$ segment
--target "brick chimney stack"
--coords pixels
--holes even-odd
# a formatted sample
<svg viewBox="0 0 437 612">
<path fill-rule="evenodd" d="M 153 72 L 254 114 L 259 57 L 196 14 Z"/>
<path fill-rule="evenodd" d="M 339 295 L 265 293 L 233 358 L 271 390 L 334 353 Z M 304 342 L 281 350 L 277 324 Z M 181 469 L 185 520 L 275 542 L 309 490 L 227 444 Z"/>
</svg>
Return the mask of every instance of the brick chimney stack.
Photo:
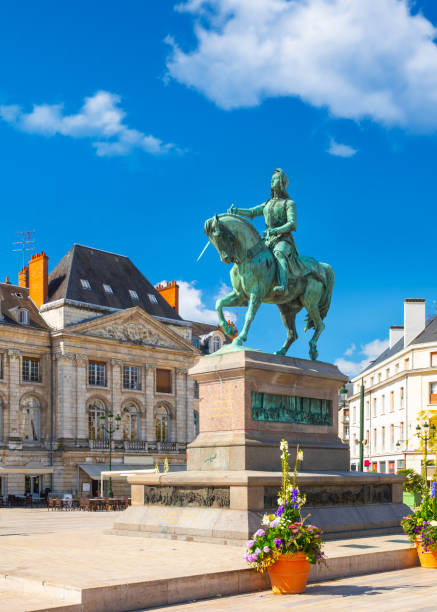
<svg viewBox="0 0 437 612">
<path fill-rule="evenodd" d="M 18 281 L 19 286 L 25 288 L 29 288 L 29 268 L 30 267 L 26 266 L 19 272 L 18 277 Z"/>
<path fill-rule="evenodd" d="M 179 314 L 179 286 L 175 281 L 171 281 L 164 284 L 158 284 L 155 288 L 160 294 L 168 303 L 171 307 L 175 309 L 176 313 Z"/>
<path fill-rule="evenodd" d="M 47 301 L 48 293 L 48 256 L 43 252 L 39 254 L 33 255 L 29 262 L 28 271 L 28 277 L 29 295 L 38 308 Z"/>
</svg>

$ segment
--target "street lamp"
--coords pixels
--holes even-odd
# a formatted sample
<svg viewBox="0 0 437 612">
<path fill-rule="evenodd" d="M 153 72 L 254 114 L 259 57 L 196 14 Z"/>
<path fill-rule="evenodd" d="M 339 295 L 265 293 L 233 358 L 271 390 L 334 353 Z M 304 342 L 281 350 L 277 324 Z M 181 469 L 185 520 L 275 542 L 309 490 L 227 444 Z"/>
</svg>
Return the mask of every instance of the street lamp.
<svg viewBox="0 0 437 612">
<path fill-rule="evenodd" d="M 433 441 L 435 436 L 436 430 L 436 426 L 432 423 L 430 427 L 426 421 L 423 425 L 423 429 L 424 433 L 422 433 L 422 427 L 418 424 L 416 428 L 416 435 L 424 444 L 424 450 L 425 472 L 425 481 L 427 484 L 427 456 L 428 442 Z"/>
<path fill-rule="evenodd" d="M 105 423 L 106 415 L 101 413 L 100 417 L 102 424 L 102 429 L 108 434 L 109 438 L 109 471 L 112 472 L 112 437 L 115 432 L 119 430 L 120 426 L 120 422 L 121 418 L 119 414 L 115 416 L 113 414 L 111 410 L 107 415 L 108 420 L 107 425 Z M 108 490 L 108 497 L 113 497 L 112 484 L 112 479 L 113 478 L 109 477 Z"/>
</svg>

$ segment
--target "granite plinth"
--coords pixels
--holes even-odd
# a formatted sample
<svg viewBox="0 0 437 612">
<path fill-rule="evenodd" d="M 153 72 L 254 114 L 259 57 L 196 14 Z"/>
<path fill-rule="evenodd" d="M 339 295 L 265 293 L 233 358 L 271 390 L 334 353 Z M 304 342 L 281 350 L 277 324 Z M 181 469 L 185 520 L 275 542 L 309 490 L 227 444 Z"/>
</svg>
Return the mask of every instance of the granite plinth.
<svg viewBox="0 0 437 612">
<path fill-rule="evenodd" d="M 229 544 L 242 545 L 259 526 L 263 514 L 276 508 L 276 497 L 282 474 L 275 472 L 237 471 L 194 472 L 141 475 L 128 477 L 132 494 L 132 506 L 120 515 L 114 526 L 116 533 L 143 535 L 201 541 L 218 541 Z M 298 477 L 299 488 L 307 495 L 308 502 L 302 515 L 311 514 L 311 521 L 323 529 L 327 538 L 356 537 L 364 534 L 393 533 L 400 531 L 400 519 L 410 510 L 402 502 L 402 476 L 384 474 L 341 472 L 324 473 L 300 473 Z"/>
<path fill-rule="evenodd" d="M 335 366 L 327 363 L 282 357 L 249 350 L 228 351 L 201 358 L 189 374 L 199 383 L 199 435 L 187 448 L 187 472 L 130 476 L 132 506 L 125 511 L 114 525 L 114 532 L 120 534 L 139 534 L 192 540 L 215 541 L 241 545 L 258 527 L 263 514 L 277 508 L 277 493 L 281 484 L 280 439 L 287 438 L 292 463 L 297 445 L 303 449 L 304 457 L 298 479 L 299 487 L 308 496 L 304 514 L 311 514 L 311 521 L 320 526 L 328 537 L 347 537 L 400 531 L 400 520 L 409 510 L 402 502 L 402 476 L 349 472 L 349 449 L 338 437 L 338 389 L 347 380 Z"/>
<path fill-rule="evenodd" d="M 280 440 L 284 437 L 288 440 L 291 458 L 298 443 L 304 450 L 303 470 L 347 470 L 349 466 L 349 450 L 338 437 L 338 389 L 347 380 L 333 364 L 278 356 L 255 351 L 242 350 L 203 357 L 189 373 L 199 384 L 200 407 L 199 412 L 199 435 L 187 448 L 187 470 L 206 471 L 243 470 L 281 470 L 279 447 Z M 258 403 L 265 398 L 266 408 L 260 411 Z M 318 412 L 315 403 L 323 407 L 324 413 Z M 271 405 L 281 400 L 283 405 L 278 407 Z"/>
</svg>

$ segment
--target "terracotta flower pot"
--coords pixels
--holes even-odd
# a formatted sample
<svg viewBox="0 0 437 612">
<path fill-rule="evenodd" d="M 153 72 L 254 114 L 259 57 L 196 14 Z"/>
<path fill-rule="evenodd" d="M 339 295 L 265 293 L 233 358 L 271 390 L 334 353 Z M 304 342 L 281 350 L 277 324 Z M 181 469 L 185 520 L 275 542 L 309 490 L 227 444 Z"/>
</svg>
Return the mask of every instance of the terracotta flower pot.
<svg viewBox="0 0 437 612">
<path fill-rule="evenodd" d="M 426 552 L 423 547 L 421 537 L 416 538 L 416 546 L 421 566 L 424 568 L 428 568 L 437 569 L 437 549 L 430 550 Z"/>
<path fill-rule="evenodd" d="M 310 563 L 306 559 L 305 553 L 299 552 L 293 554 L 280 556 L 276 563 L 268 567 L 268 571 L 272 587 L 273 594 L 295 594 L 305 592 L 310 567 Z"/>
</svg>

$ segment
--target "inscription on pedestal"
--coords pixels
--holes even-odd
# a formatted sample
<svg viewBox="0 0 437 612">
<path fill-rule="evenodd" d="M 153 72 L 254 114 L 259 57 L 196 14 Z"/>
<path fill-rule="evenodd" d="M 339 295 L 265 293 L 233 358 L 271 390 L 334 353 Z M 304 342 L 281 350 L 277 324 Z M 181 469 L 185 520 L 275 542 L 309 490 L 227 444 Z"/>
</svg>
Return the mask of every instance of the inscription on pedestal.
<svg viewBox="0 0 437 612">
<path fill-rule="evenodd" d="M 365 485 L 356 485 L 344 487 L 339 486 L 319 487 L 314 487 L 307 489 L 300 487 L 303 493 L 305 493 L 307 498 L 307 506 L 313 507 L 330 506 L 349 506 L 388 503 L 392 503 L 392 488 L 390 484 L 367 484 Z M 267 509 L 273 508 L 277 506 L 277 501 L 278 491 L 276 487 L 265 487 L 264 492 L 264 507 Z"/>
<path fill-rule="evenodd" d="M 252 419 L 260 421 L 281 422 L 315 425 L 332 425 L 332 404 L 331 400 L 292 396 L 264 393 L 252 392 Z"/>
<path fill-rule="evenodd" d="M 230 491 L 229 487 L 178 487 L 162 486 L 158 487 L 152 486 L 144 486 L 144 504 L 169 506 L 196 507 L 229 508 L 230 504 Z"/>
</svg>

